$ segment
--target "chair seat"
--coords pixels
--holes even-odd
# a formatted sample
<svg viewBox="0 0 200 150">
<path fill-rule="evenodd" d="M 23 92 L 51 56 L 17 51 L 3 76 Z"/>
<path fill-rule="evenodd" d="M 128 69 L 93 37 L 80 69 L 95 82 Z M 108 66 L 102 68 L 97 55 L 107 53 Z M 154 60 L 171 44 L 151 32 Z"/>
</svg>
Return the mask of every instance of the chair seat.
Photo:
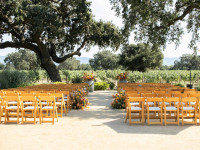
<svg viewBox="0 0 200 150">
<path fill-rule="evenodd" d="M 52 109 L 53 111 L 53 106 L 46 106 L 42 107 L 42 109 Z M 54 107 L 54 109 L 55 109 L 55 108 Z"/>
<path fill-rule="evenodd" d="M 131 107 L 131 110 L 142 110 L 142 108 L 138 107 Z"/>
<path fill-rule="evenodd" d="M 137 102 L 129 102 L 131 103 L 129 104 L 134 106 L 135 105 L 139 105 L 139 103 Z"/>
<path fill-rule="evenodd" d="M 171 104 L 168 102 L 167 102 L 163 102 L 167 105 Z M 158 103 L 161 104 L 162 104 L 162 102 Z"/>
<path fill-rule="evenodd" d="M 61 102 L 56 102 L 56 105 L 61 105 Z"/>
<path fill-rule="evenodd" d="M 149 110 L 161 110 L 160 107 L 149 107 Z"/>
<path fill-rule="evenodd" d="M 24 102 L 24 104 L 30 105 L 34 104 L 31 102 Z"/>
<path fill-rule="evenodd" d="M 194 110 L 194 107 L 183 107 L 183 110 Z M 182 107 L 181 108 L 182 110 Z"/>
<path fill-rule="evenodd" d="M 154 105 L 154 102 L 149 102 L 145 102 L 145 106 L 147 103 L 150 105 Z"/>
<path fill-rule="evenodd" d="M 177 102 L 175 103 L 176 105 L 180 103 L 181 102 Z M 182 101 L 181 104 L 185 105 L 184 101 L 183 103 Z"/>
<path fill-rule="evenodd" d="M 25 110 L 30 110 L 28 109 L 34 110 L 36 108 L 33 106 L 28 106 L 23 109 Z"/>
<path fill-rule="evenodd" d="M 195 102 L 190 102 L 191 105 L 195 105 L 197 103 Z"/>
<path fill-rule="evenodd" d="M 6 108 L 8 109 L 18 109 L 18 106 L 10 106 L 8 107 Z"/>
<path fill-rule="evenodd" d="M 8 104 L 17 104 L 17 102 L 15 101 L 9 101 Z"/>
<path fill-rule="evenodd" d="M 166 110 L 177 110 L 177 107 L 166 107 Z"/>
</svg>

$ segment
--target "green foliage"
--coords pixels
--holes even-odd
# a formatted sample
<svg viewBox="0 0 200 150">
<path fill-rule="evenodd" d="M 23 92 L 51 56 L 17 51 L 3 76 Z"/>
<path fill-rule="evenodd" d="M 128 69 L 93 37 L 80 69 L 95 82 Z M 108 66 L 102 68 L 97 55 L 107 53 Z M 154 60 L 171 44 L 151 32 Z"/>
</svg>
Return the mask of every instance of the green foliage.
<svg viewBox="0 0 200 150">
<path fill-rule="evenodd" d="M 30 50 L 36 53 L 41 62 L 41 67 L 47 71 L 49 78 L 53 81 L 61 81 L 60 77 L 59 72 L 54 63 L 62 63 L 67 59 L 76 55 L 81 56 L 81 50 L 88 50 L 92 46 L 98 45 L 100 48 L 104 48 L 109 47 L 113 49 L 118 49 L 123 40 L 120 29 L 116 28 L 114 24 L 110 22 L 99 21 L 95 21 L 90 7 L 91 3 L 86 0 L 75 0 L 71 1 L 67 0 L 51 1 L 44 0 L 40 1 L 36 0 L 4 0 L 0 4 L 0 28 L 1 26 L 0 35 L 0 49 L 9 48 L 7 47 L 18 48 L 25 48 Z M 18 68 L 29 69 L 29 65 L 25 65 L 27 61 L 23 57 L 22 64 L 23 65 L 18 65 L 18 63 L 14 63 Z M 9 34 L 12 39 L 8 41 L 1 40 L 5 37 L 3 36 Z"/>
<path fill-rule="evenodd" d="M 2 89 L 13 88 L 30 85 L 32 83 L 36 81 L 34 80 L 38 78 L 37 77 L 33 77 L 33 75 L 29 76 L 30 74 L 28 72 L 24 71 L 20 71 L 14 70 L 15 71 L 9 70 L 5 70 L 1 72 L 0 73 L 0 79 L 1 87 Z"/>
<path fill-rule="evenodd" d="M 178 83 L 180 84 L 175 84 L 175 86 L 185 87 L 183 86 L 185 85 Z"/>
<path fill-rule="evenodd" d="M 77 75 L 73 78 L 72 79 L 72 83 L 82 83 L 83 81 L 83 76 L 76 74 Z"/>
<path fill-rule="evenodd" d="M 26 49 L 21 49 L 17 52 L 15 52 L 8 54 L 4 60 L 6 64 L 6 66 L 8 65 L 7 69 L 8 68 L 9 70 L 9 65 L 13 65 L 15 69 L 20 70 L 35 70 L 40 68 L 40 66 L 38 62 L 37 57 L 34 53 Z"/>
<path fill-rule="evenodd" d="M 118 16 L 122 17 L 124 24 L 123 31 L 123 35 L 127 37 L 129 36 L 131 32 L 134 32 L 134 39 L 137 41 L 141 41 L 150 43 L 156 45 L 164 45 L 168 42 L 175 42 L 176 45 L 178 45 L 181 38 L 184 33 L 183 28 L 181 25 L 182 22 L 187 23 L 186 27 L 189 33 L 192 33 L 191 39 L 190 46 L 196 49 L 197 42 L 200 38 L 199 29 L 200 21 L 199 23 L 200 8 L 200 4 L 199 0 L 156 0 L 152 1 L 148 0 L 110 0 L 111 3 Z"/>
<path fill-rule="evenodd" d="M 77 59 L 73 57 L 66 60 L 66 61 L 60 64 L 59 63 L 58 69 L 61 70 L 78 70 L 80 66 L 80 61 L 79 60 L 75 60 Z"/>
<path fill-rule="evenodd" d="M 115 83 L 113 82 L 109 82 L 109 87 L 112 91 L 114 89 L 115 85 Z"/>
<path fill-rule="evenodd" d="M 108 50 L 103 50 L 105 51 L 98 52 L 98 53 L 94 55 L 94 58 L 89 60 L 89 62 L 91 66 L 94 70 L 100 70 L 105 69 L 103 70 L 111 69 L 115 69 L 119 68 L 118 62 L 119 60 L 119 56 L 115 54 Z"/>
<path fill-rule="evenodd" d="M 3 70 L 5 67 L 6 66 L 2 63 L 0 63 L 0 70 Z"/>
<path fill-rule="evenodd" d="M 106 82 L 95 82 L 94 85 L 94 90 L 106 90 L 109 86 L 110 85 Z"/>
<path fill-rule="evenodd" d="M 125 46 L 123 50 L 122 49 L 122 53 L 120 56 L 119 64 L 123 66 L 129 70 L 140 71 L 145 71 L 148 69 L 155 69 L 161 66 L 162 65 L 163 55 L 160 49 L 155 48 L 148 46 L 150 45 L 142 44 L 143 43 L 135 45 L 133 44 Z"/>
<path fill-rule="evenodd" d="M 187 70 L 190 66 L 192 70 L 200 70 L 200 56 L 188 54 L 183 54 L 180 58 L 180 59 L 179 61 L 175 61 L 174 63 L 174 67 L 171 69 L 176 70 Z"/>
</svg>

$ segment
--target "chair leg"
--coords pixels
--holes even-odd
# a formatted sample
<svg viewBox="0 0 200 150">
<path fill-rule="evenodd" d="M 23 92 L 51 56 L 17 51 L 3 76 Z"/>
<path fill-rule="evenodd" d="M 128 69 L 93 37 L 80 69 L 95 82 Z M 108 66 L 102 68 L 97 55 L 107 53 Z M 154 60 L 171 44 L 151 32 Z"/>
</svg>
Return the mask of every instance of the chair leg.
<svg viewBox="0 0 200 150">
<path fill-rule="evenodd" d="M 52 109 L 53 113 L 52 125 L 54 125 L 54 123 L 55 111 L 53 110 Z"/>
<path fill-rule="evenodd" d="M 184 124 L 184 118 L 183 109 L 182 112 L 182 127 Z"/>
<path fill-rule="evenodd" d="M 164 111 L 164 124 L 166 127 L 166 108 Z"/>
</svg>

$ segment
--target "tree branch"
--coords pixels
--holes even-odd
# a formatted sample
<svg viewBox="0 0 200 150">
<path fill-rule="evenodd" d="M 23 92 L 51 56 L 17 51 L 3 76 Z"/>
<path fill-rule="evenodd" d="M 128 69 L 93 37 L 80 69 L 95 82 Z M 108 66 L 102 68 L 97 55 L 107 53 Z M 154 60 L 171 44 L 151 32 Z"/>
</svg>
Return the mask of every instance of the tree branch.
<svg viewBox="0 0 200 150">
<path fill-rule="evenodd" d="M 10 42 L 6 41 L 8 42 L 0 43 L 0 49 L 9 48 L 7 47 L 16 48 L 25 48 L 33 51 L 38 54 L 39 54 L 39 49 L 36 45 L 28 43 L 14 42 Z"/>
<path fill-rule="evenodd" d="M 189 6 L 183 11 L 182 15 L 181 15 L 177 17 L 167 24 L 167 26 L 168 27 L 169 27 L 175 23 L 176 22 L 180 20 L 183 20 L 186 16 L 187 15 L 193 11 L 193 9 L 196 9 L 194 8 L 199 9 L 200 9 L 200 6 L 198 4 L 194 4 Z M 166 26 L 164 25 L 161 26 L 156 29 L 158 29 L 165 28 Z"/>
<path fill-rule="evenodd" d="M 82 43 L 80 47 L 78 48 L 77 49 L 77 50 L 73 52 L 62 57 L 61 58 L 56 55 L 55 45 L 52 43 L 51 44 L 51 49 L 50 56 L 52 57 L 53 61 L 55 61 L 57 63 L 61 63 L 65 61 L 67 59 L 74 56 L 75 55 L 81 56 L 81 54 L 80 50 L 84 47 L 86 43 L 86 38 Z"/>
</svg>

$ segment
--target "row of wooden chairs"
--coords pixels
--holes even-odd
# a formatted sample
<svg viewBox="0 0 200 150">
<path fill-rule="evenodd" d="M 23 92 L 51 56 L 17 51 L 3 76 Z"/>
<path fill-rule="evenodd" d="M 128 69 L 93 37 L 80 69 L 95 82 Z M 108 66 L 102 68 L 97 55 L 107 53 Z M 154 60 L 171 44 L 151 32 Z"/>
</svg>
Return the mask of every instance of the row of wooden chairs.
<svg viewBox="0 0 200 150">
<path fill-rule="evenodd" d="M 47 122 L 52 122 L 50 123 L 54 124 L 54 118 L 57 118 L 57 122 L 58 120 L 58 116 L 56 102 L 56 97 L 54 96 L 41 96 L 37 98 L 36 96 L 6 96 L 1 98 L 1 113 L 0 116 L 3 116 L 3 111 L 2 110 L 6 110 L 4 112 L 5 113 L 4 118 L 4 123 L 11 122 L 15 122 L 19 123 L 19 119 L 21 116 L 22 122 L 20 123 L 32 123 L 36 124 L 36 118 L 39 118 L 40 122 L 40 123 Z M 35 120 L 31 121 L 26 121 L 26 118 L 32 118 Z M 49 121 L 45 121 L 44 118 L 50 118 L 53 120 Z M 14 118 L 13 117 L 17 120 L 12 120 L 9 118 Z"/>
<path fill-rule="evenodd" d="M 53 84 L 47 84 L 32 86 L 27 87 L 23 88 L 17 88 L 2 90 L 0 92 L 0 119 L 4 114 L 5 119 L 5 123 L 9 122 L 9 118 L 10 116 L 14 116 L 18 116 L 17 122 L 19 122 L 19 114 L 20 112 L 20 114 L 22 118 L 22 123 L 24 123 L 24 116 L 26 119 L 27 115 L 31 117 L 35 116 L 35 117 L 40 119 L 40 123 L 45 122 L 43 118 L 47 117 L 47 114 L 51 116 L 49 116 L 51 118 L 56 115 L 56 117 L 58 116 L 62 117 L 63 116 L 63 112 L 67 113 L 72 107 L 72 103 L 73 99 L 77 93 L 78 89 L 84 91 L 87 95 L 88 89 L 88 85 L 84 83 L 82 84 L 61 84 L 57 85 Z M 46 97 L 47 100 L 51 100 L 53 99 L 50 97 L 54 97 L 54 101 L 51 103 L 53 104 L 50 110 L 50 107 L 44 107 L 44 108 L 40 105 L 47 104 L 51 104 L 48 102 L 42 102 L 41 98 L 44 98 L 42 97 Z M 32 97 L 33 99 L 32 100 L 36 98 L 37 101 L 37 107 L 32 107 L 35 102 L 31 102 L 29 99 L 29 102 L 24 102 L 23 98 L 28 98 Z M 14 98 L 18 99 L 20 105 L 18 106 L 17 107 L 18 102 L 17 101 L 13 102 L 12 98 Z M 12 112 L 16 112 L 16 114 L 14 115 L 12 113 Z M 31 109 L 35 108 L 36 112 Z M 26 111 L 30 113 L 26 115 Z M 12 100 L 7 100 L 7 98 L 9 98 Z M 19 108 L 19 112 L 17 110 L 16 108 Z M 44 111 L 46 111 L 46 114 L 44 114 Z M 25 109 L 25 105 L 27 106 Z M 60 114 L 58 113 L 60 110 Z M 54 121 L 52 121 L 53 125 Z M 31 110 L 28 109 L 30 108 Z M 35 118 L 34 121 L 35 123 Z"/>
<path fill-rule="evenodd" d="M 183 97 L 185 98 L 171 97 L 162 98 L 156 97 L 151 98 L 139 97 L 133 97 L 128 99 L 128 106 L 125 123 L 129 118 L 129 124 L 143 124 L 147 120 L 147 125 L 154 124 L 158 124 L 162 125 L 163 123 L 163 117 L 164 119 L 164 125 L 171 124 L 175 124 L 179 125 L 179 122 L 181 118 L 182 120 L 182 125 L 187 124 L 193 124 L 197 125 L 197 118 L 199 118 L 200 120 L 200 113 L 199 108 L 200 104 L 199 102 L 199 98 L 195 97 Z M 160 121 L 156 122 L 150 122 L 151 119 L 157 119 Z M 192 120 L 191 122 L 187 122 L 184 120 L 185 118 L 189 119 L 193 119 Z M 139 119 L 139 121 L 132 121 L 132 119 Z M 168 119 L 174 119 L 174 121 L 168 121 Z"/>
</svg>

